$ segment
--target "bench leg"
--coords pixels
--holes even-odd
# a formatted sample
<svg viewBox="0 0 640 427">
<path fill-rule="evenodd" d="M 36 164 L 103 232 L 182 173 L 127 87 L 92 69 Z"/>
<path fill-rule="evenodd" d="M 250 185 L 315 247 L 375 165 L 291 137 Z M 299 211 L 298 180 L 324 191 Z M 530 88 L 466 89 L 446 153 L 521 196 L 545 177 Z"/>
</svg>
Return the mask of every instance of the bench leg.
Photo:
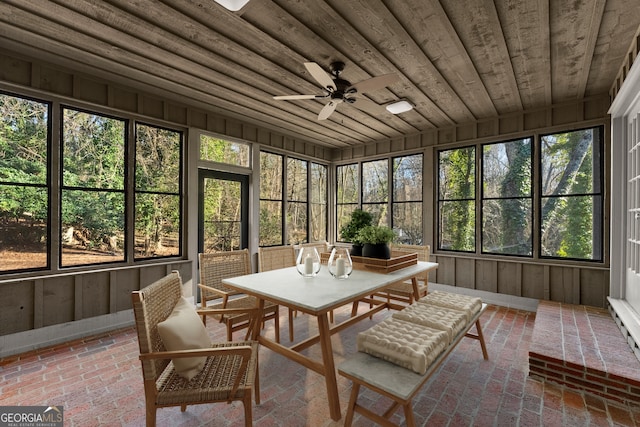
<svg viewBox="0 0 640 427">
<path fill-rule="evenodd" d="M 480 323 L 480 319 L 479 318 L 476 322 L 476 327 L 478 335 L 478 338 L 480 342 L 484 359 L 488 361 L 488 354 L 485 342 L 484 337 Z"/>
<path fill-rule="evenodd" d="M 359 393 L 360 384 L 354 382 L 353 384 L 347 411 L 345 418 L 344 427 L 351 427 L 353 419 L 354 413 L 355 408 Z"/>
<path fill-rule="evenodd" d="M 407 427 L 414 427 L 416 426 L 411 402 L 410 400 L 407 404 L 403 405 Z"/>
</svg>

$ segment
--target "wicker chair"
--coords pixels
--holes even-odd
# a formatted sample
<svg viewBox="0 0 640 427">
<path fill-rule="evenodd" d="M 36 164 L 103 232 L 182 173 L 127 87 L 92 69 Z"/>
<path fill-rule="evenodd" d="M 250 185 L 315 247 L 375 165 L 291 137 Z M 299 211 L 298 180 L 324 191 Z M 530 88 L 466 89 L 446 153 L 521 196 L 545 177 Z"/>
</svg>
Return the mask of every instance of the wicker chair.
<svg viewBox="0 0 640 427">
<path fill-rule="evenodd" d="M 268 271 L 282 268 L 295 266 L 296 260 L 295 250 L 293 246 L 289 245 L 283 246 L 260 247 L 258 251 L 259 267 L 259 271 Z M 290 341 L 294 341 L 294 334 L 293 317 L 297 314 L 295 310 L 288 309 L 289 331 L 289 337 Z"/>
<path fill-rule="evenodd" d="M 201 292 L 201 308 L 229 308 L 240 309 L 257 307 L 257 301 L 255 297 L 242 294 L 224 286 L 222 279 L 251 274 L 249 253 L 247 249 L 214 253 L 199 253 L 199 270 L 200 282 L 198 286 Z M 233 332 L 247 328 L 249 324 L 249 317 L 244 314 L 221 316 L 212 316 L 227 326 L 227 340 L 232 341 Z M 276 342 L 280 342 L 279 331 L 279 306 L 269 301 L 265 301 L 264 311 L 262 321 L 274 320 Z M 219 302 L 209 305 L 207 301 L 218 300 Z M 203 315 L 203 321 L 206 325 L 206 315 Z"/>
<path fill-rule="evenodd" d="M 254 341 L 218 343 L 213 343 L 210 348 L 175 351 L 167 351 L 160 336 L 158 324 L 168 318 L 181 297 L 181 280 L 178 272 L 174 272 L 143 289 L 132 293 L 132 299 L 142 367 L 146 407 L 146 426 L 155 426 L 157 407 L 180 406 L 184 412 L 187 405 L 221 402 L 241 401 L 244 406 L 246 426 L 252 426 L 252 408 L 251 398 L 254 387 L 256 404 L 260 404 L 258 373 L 258 343 Z M 171 359 L 190 357 L 207 357 L 203 368 L 196 376 L 189 380 L 178 374 Z M 258 310 L 254 307 L 247 315 L 252 316 L 254 327 L 259 315 Z M 216 310 L 217 314 L 229 313 L 238 314 L 238 310 Z"/>
<path fill-rule="evenodd" d="M 382 291 L 376 294 L 376 296 L 381 296 L 388 300 L 393 300 L 406 303 L 410 305 L 416 300 L 411 280 L 399 283 L 396 283 L 386 288 Z M 392 253 L 398 253 L 407 254 L 418 253 L 418 261 L 429 261 L 430 251 L 430 245 L 421 246 L 419 245 L 401 245 L 391 245 L 391 249 Z M 417 277 L 418 283 L 418 294 L 419 298 L 426 296 L 428 292 L 428 271 L 423 276 Z"/>
</svg>

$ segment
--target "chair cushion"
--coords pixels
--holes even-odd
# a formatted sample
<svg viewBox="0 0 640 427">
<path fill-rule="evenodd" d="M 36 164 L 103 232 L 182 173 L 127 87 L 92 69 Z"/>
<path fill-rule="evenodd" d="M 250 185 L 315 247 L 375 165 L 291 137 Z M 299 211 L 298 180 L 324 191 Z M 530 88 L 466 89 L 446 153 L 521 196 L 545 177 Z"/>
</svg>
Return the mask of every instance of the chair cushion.
<svg viewBox="0 0 640 427">
<path fill-rule="evenodd" d="M 393 318 L 388 318 L 366 331 L 358 334 L 357 339 L 357 350 L 372 355 L 411 370 L 419 374 L 425 374 L 428 368 L 448 344 L 448 334 L 443 331 Z"/>
<path fill-rule="evenodd" d="M 157 325 L 159 334 L 167 351 L 178 351 L 192 349 L 211 348 L 211 341 L 201 319 L 197 314 L 193 306 L 183 297 L 178 302 L 167 319 Z M 180 375 L 189 380 L 198 374 L 204 367 L 207 357 L 194 357 L 192 358 L 177 358 L 173 359 L 174 370 Z"/>
</svg>

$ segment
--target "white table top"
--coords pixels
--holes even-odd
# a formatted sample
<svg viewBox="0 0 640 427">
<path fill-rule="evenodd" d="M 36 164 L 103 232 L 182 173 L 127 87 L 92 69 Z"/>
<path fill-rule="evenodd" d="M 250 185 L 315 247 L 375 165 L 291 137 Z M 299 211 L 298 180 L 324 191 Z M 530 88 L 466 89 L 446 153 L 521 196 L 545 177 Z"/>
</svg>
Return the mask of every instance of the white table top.
<svg viewBox="0 0 640 427">
<path fill-rule="evenodd" d="M 241 292 L 294 308 L 310 314 L 318 314 L 334 309 L 375 292 L 393 283 L 406 280 L 438 267 L 437 263 L 419 261 L 417 264 L 386 274 L 365 270 L 354 270 L 349 278 L 339 280 L 332 277 L 324 264 L 317 276 L 312 278 L 303 277 L 292 267 L 225 279 L 221 281 L 226 285 Z"/>
</svg>

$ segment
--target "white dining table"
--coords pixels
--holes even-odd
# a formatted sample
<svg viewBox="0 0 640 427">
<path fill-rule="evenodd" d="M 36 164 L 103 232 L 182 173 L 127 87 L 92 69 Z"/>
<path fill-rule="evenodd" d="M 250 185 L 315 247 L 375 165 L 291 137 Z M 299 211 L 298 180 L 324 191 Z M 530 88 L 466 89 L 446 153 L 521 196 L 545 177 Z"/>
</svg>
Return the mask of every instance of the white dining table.
<svg viewBox="0 0 640 427">
<path fill-rule="evenodd" d="M 254 328 L 254 338 L 264 346 L 324 376 L 326 381 L 327 396 L 332 420 L 339 420 L 341 415 L 337 385 L 337 376 L 331 342 L 332 335 L 361 320 L 381 310 L 388 308 L 399 309 L 403 307 L 384 300 L 369 298 L 375 293 L 394 283 L 412 280 L 417 291 L 416 278 L 438 267 L 437 263 L 418 261 L 416 264 L 385 274 L 371 270 L 354 269 L 350 277 L 346 279 L 334 279 L 323 264 L 318 275 L 314 277 L 304 277 L 299 274 L 295 267 L 291 267 L 224 279 L 223 283 L 230 288 L 256 297 L 260 308 L 264 308 L 265 300 L 317 317 L 318 325 L 318 334 L 288 348 L 260 334 L 260 328 Z M 361 300 L 371 303 L 369 308 L 366 312 L 358 314 L 353 310 L 351 318 L 341 323 L 330 326 L 328 312 L 341 307 Z M 322 361 L 315 360 L 299 352 L 317 343 L 321 345 Z"/>
</svg>

